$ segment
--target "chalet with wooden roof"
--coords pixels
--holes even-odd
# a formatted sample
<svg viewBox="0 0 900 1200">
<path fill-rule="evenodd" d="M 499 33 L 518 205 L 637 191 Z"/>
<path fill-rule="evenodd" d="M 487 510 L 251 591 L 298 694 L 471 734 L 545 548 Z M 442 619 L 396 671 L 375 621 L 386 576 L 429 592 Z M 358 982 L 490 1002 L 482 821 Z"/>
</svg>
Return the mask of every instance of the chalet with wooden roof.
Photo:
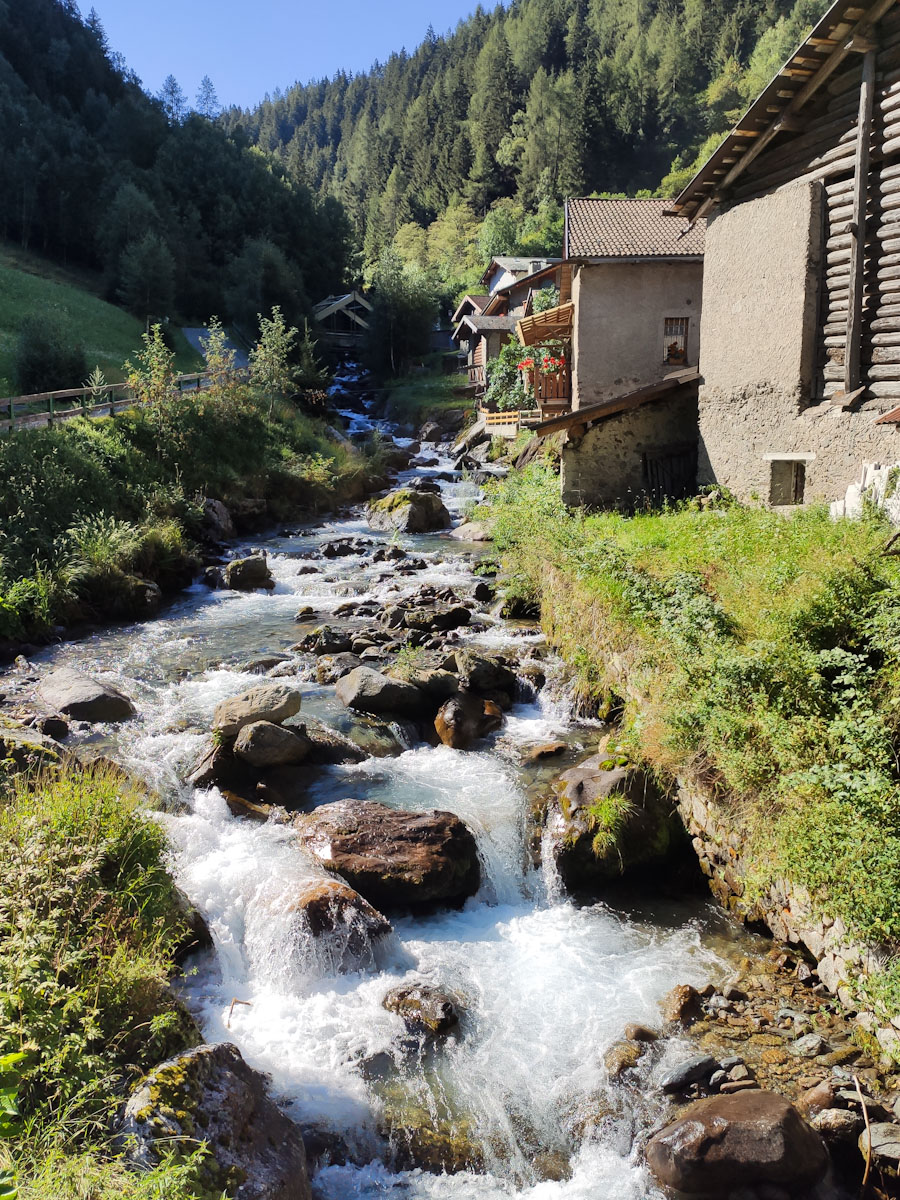
<svg viewBox="0 0 900 1200">
<path fill-rule="evenodd" d="M 337 349 L 357 349 L 362 346 L 369 329 L 369 315 L 373 309 L 370 303 L 358 290 L 338 296 L 329 296 L 313 307 L 313 318 L 316 324 L 316 337 L 324 345 Z"/>
<path fill-rule="evenodd" d="M 481 282 L 492 296 L 499 289 L 503 288 L 523 277 L 533 275 L 547 267 L 560 264 L 559 258 L 508 256 L 494 257 L 481 278 Z"/>
<path fill-rule="evenodd" d="M 900 10 L 893 0 L 837 0 L 667 211 L 689 222 L 707 218 L 699 402 L 699 481 L 720 482 L 744 498 L 756 494 L 776 506 L 839 498 L 859 475 L 864 464 L 888 464 L 900 459 L 900 87 Z"/>
<path fill-rule="evenodd" d="M 558 259 L 551 262 L 544 261 L 535 271 L 514 277 L 485 297 L 465 297 L 454 315 L 455 328 L 452 337 L 459 348 L 461 357 L 465 354 L 465 366 L 471 383 L 481 392 L 486 385 L 486 369 L 489 362 L 496 358 L 504 344 L 515 338 L 519 320 L 532 312 L 535 296 L 544 289 L 565 287 L 567 268 Z M 495 259 L 493 263 L 531 263 L 531 260 Z M 475 300 L 479 302 L 479 311 L 475 311 Z"/>
<path fill-rule="evenodd" d="M 572 409 L 553 415 L 536 427 L 541 434 L 566 430 L 562 456 L 562 493 L 567 503 L 631 509 L 645 498 L 682 497 L 695 489 L 697 444 L 696 410 L 705 224 L 667 215 L 665 200 L 608 200 L 588 198 L 566 202 L 566 265 L 570 272 L 570 299 L 556 309 L 521 322 L 520 335 L 526 345 L 544 344 L 552 338 L 571 339 Z"/>
</svg>

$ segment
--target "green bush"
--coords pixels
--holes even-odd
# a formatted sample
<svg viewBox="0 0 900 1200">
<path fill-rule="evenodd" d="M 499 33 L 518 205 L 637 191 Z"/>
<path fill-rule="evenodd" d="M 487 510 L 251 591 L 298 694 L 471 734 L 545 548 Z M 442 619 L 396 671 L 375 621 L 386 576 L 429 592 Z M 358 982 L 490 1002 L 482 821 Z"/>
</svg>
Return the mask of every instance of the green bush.
<svg viewBox="0 0 900 1200">
<path fill-rule="evenodd" d="M 825 509 L 802 509 L 789 520 L 762 508 L 685 506 L 629 518 L 610 513 L 589 516 L 564 510 L 554 474 L 538 465 L 505 479 L 491 499 L 495 541 L 515 592 L 541 602 L 545 627 L 580 676 L 580 690 L 601 699 L 615 689 L 623 662 L 640 701 L 627 704 L 622 739 L 632 752 L 668 777 L 698 769 L 736 808 L 757 890 L 784 875 L 807 887 L 822 914 L 840 918 L 862 937 L 900 948 L 900 683 L 900 566 L 881 552 L 889 531 L 878 515 L 859 522 L 831 521 Z"/>
<path fill-rule="evenodd" d="M 68 322 L 57 312 L 51 310 L 28 318 L 21 324 L 16 351 L 15 366 L 17 385 L 21 394 L 31 394 L 81 386 L 88 373 L 88 366 L 83 349 Z"/>
</svg>

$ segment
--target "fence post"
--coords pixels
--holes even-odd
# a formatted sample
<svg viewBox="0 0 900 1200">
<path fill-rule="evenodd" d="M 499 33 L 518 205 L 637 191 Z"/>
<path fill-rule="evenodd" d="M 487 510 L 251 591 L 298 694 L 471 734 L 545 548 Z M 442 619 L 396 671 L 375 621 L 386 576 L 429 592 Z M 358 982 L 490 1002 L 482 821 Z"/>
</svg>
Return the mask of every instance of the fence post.
<svg viewBox="0 0 900 1200">
<path fill-rule="evenodd" d="M 9 428 L 9 436 L 12 437 L 14 432 L 15 416 L 15 406 L 12 398 L 10 398 L 8 404 Z"/>
<path fill-rule="evenodd" d="M 48 425 L 52 425 L 55 413 L 55 406 L 54 395 L 51 393 L 48 399 Z"/>
<path fill-rule="evenodd" d="M 82 416 L 85 417 L 87 416 L 87 390 L 81 392 L 81 402 Z"/>
</svg>

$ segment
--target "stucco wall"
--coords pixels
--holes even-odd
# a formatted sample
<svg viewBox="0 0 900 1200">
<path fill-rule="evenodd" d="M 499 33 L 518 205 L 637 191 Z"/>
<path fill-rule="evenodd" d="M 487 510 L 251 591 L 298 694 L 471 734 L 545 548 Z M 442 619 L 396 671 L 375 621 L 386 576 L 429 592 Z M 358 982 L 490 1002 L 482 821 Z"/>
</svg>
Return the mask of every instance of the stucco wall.
<svg viewBox="0 0 900 1200">
<path fill-rule="evenodd" d="M 597 403 L 640 385 L 660 379 L 678 367 L 664 361 L 664 322 L 667 317 L 689 317 L 687 366 L 697 366 L 699 354 L 703 264 L 698 262 L 659 262 L 594 264 L 576 268 L 573 280 L 574 319 L 573 334 L 573 407 L 578 408 Z"/>
<path fill-rule="evenodd" d="M 820 182 L 795 184 L 763 197 L 737 205 L 709 222 L 706 235 L 705 276 L 701 330 L 701 372 L 706 385 L 715 389 L 747 388 L 762 384 L 775 388 L 798 389 L 798 401 L 808 402 L 812 374 L 823 237 L 823 188 Z"/>
<path fill-rule="evenodd" d="M 900 436 L 894 426 L 878 426 L 873 422 L 896 402 L 869 400 L 855 413 L 844 412 L 827 402 L 810 404 L 823 247 L 823 191 L 820 182 L 794 184 L 760 198 L 739 204 L 714 218 L 707 227 L 701 333 L 698 478 L 701 483 L 721 482 L 742 498 L 770 499 L 773 457 L 795 457 L 803 461 L 805 474 L 804 503 L 838 499 L 859 476 L 863 463 L 894 462 L 900 455 Z"/>
<path fill-rule="evenodd" d="M 640 503 L 645 491 L 642 454 L 665 448 L 695 443 L 697 430 L 697 406 L 695 398 L 680 398 L 648 405 L 608 419 L 590 429 L 581 441 L 564 443 L 561 463 L 562 497 L 566 504 L 629 509 Z"/>
<path fill-rule="evenodd" d="M 778 388 L 766 383 L 728 389 L 712 388 L 706 382 L 700 389 L 698 475 L 699 483 L 722 483 L 744 500 L 755 496 L 768 503 L 772 470 L 771 457 L 804 456 L 805 475 L 804 503 L 843 498 L 847 488 L 859 478 L 863 463 L 894 463 L 900 456 L 900 433 L 895 425 L 875 425 L 878 415 L 896 405 L 894 401 L 868 401 L 858 412 L 845 412 L 827 402 L 800 409 L 797 388 Z"/>
</svg>

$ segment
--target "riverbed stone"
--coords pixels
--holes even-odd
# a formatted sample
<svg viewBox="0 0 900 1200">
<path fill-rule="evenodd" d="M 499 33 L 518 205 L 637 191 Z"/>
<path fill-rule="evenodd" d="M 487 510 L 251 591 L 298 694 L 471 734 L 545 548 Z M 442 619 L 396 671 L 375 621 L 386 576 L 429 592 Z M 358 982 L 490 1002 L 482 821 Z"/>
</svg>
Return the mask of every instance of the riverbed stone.
<svg viewBox="0 0 900 1200">
<path fill-rule="evenodd" d="M 290 906 L 290 910 L 300 921 L 300 929 L 319 943 L 323 967 L 342 973 L 351 973 L 374 964 L 376 947 L 391 931 L 390 922 L 345 881 L 324 877 L 307 883 Z"/>
<path fill-rule="evenodd" d="M 610 882 L 635 869 L 661 865 L 676 854 L 681 845 L 682 831 L 669 803 L 649 774 L 635 767 L 608 768 L 600 754 L 594 754 L 560 775 L 554 785 L 554 795 L 548 808 L 546 845 L 567 888 L 597 887 Z M 598 824 L 597 810 L 609 812 L 605 825 Z"/>
<path fill-rule="evenodd" d="M 660 1082 L 660 1088 L 664 1094 L 676 1094 L 684 1092 L 694 1083 L 707 1080 L 717 1071 L 721 1069 L 721 1064 L 710 1055 L 700 1054 L 691 1057 L 680 1063 L 666 1074 Z"/>
<path fill-rule="evenodd" d="M 323 655 L 316 660 L 316 679 L 319 684 L 325 685 L 334 683 L 354 669 L 362 665 L 362 661 L 358 655 L 349 651 Z"/>
<path fill-rule="evenodd" d="M 0 762 L 11 762 L 17 770 L 21 770 L 50 765 L 59 761 L 61 751 L 59 745 L 50 737 L 34 729 L 0 725 Z"/>
<path fill-rule="evenodd" d="M 452 813 L 440 811 L 406 812 L 375 802 L 348 799 L 324 805 L 310 813 L 297 815 L 292 819 L 300 840 L 329 870 L 337 873 L 379 910 L 435 903 L 459 904 L 477 891 L 480 884 L 480 867 L 475 838 L 463 822 Z"/>
<path fill-rule="evenodd" d="M 256 768 L 262 769 L 299 763 L 306 759 L 310 750 L 310 743 L 303 732 L 266 721 L 258 721 L 242 726 L 234 743 L 234 754 Z"/>
<path fill-rule="evenodd" d="M 456 540 L 474 542 L 488 542 L 493 540 L 493 534 L 489 527 L 483 522 L 465 522 L 450 531 L 450 536 Z"/>
<path fill-rule="evenodd" d="M 768 1184 L 783 1188 L 792 1194 L 814 1185 L 823 1177 L 828 1165 L 828 1153 L 823 1138 L 807 1125 L 785 1097 L 757 1089 L 733 1095 L 719 1096 L 693 1103 L 683 1116 L 650 1138 L 646 1151 L 647 1162 L 660 1183 L 684 1193 L 726 1196 L 737 1187 L 750 1188 Z"/>
<path fill-rule="evenodd" d="M 463 648 L 459 648 L 454 651 L 454 665 L 462 689 L 492 698 L 495 692 L 504 692 L 513 697 L 517 687 L 517 677 L 508 660 L 499 655 L 490 655 Z"/>
<path fill-rule="evenodd" d="M 38 694 L 43 703 L 53 712 L 60 713 L 75 719 L 92 723 L 116 723 L 134 716 L 136 711 L 132 701 L 121 692 L 71 668 L 61 667 L 52 671 L 41 679 L 38 689 Z"/>
<path fill-rule="evenodd" d="M 306 737 L 310 743 L 309 762 L 326 765 L 361 762 L 369 755 L 350 738 L 315 718 L 306 718 L 303 727 Z"/>
<path fill-rule="evenodd" d="M 209 1156 L 202 1167 L 203 1183 L 213 1195 L 227 1191 L 239 1200 L 310 1200 L 311 1194 L 301 1128 L 282 1113 L 267 1093 L 264 1076 L 249 1067 L 234 1044 L 203 1045 L 167 1060 L 149 1074 L 128 1101 L 120 1131 L 127 1158 L 142 1170 L 154 1167 L 168 1154 L 189 1155 L 202 1139 L 208 1146 Z"/>
<path fill-rule="evenodd" d="M 416 491 L 410 488 L 403 488 L 392 492 L 380 499 L 371 502 L 367 509 L 367 520 L 373 530 L 395 530 L 405 533 L 423 533 L 444 529 L 451 525 L 450 515 L 438 495 Z"/>
<path fill-rule="evenodd" d="M 360 666 L 338 680 L 335 690 L 338 698 L 345 706 L 364 712 L 379 714 L 396 714 L 414 717 L 422 715 L 424 697 L 422 692 L 411 684 L 387 676 L 368 667 Z"/>
<path fill-rule="evenodd" d="M 610 1081 L 615 1082 L 621 1079 L 626 1072 L 636 1067 L 647 1048 L 645 1044 L 637 1041 L 627 1040 L 621 1040 L 609 1047 L 604 1056 L 604 1066 L 608 1074 Z"/>
<path fill-rule="evenodd" d="M 703 1013 L 702 996 L 692 985 L 684 984 L 673 988 L 664 996 L 661 1005 L 662 1019 L 667 1023 L 676 1023 L 687 1025 L 699 1020 Z"/>
<path fill-rule="evenodd" d="M 259 684 L 234 697 L 221 701 L 214 710 L 213 729 L 228 738 L 236 736 L 244 726 L 259 721 L 267 721 L 278 725 L 299 712 L 301 705 L 301 694 L 285 683 L 274 681 Z"/>
<path fill-rule="evenodd" d="M 254 554 L 246 557 L 233 559 L 225 566 L 223 574 L 226 586 L 234 590 L 243 591 L 251 591 L 261 588 L 272 591 L 275 585 L 264 554 Z"/>
<path fill-rule="evenodd" d="M 401 984 L 390 990 L 385 996 L 382 1002 L 384 1008 L 401 1016 L 411 1032 L 424 1032 L 435 1035 L 446 1034 L 459 1023 L 459 1011 L 454 999 L 446 991 L 426 983 L 414 983 Z"/>
<path fill-rule="evenodd" d="M 503 722 L 503 714 L 498 705 L 469 693 L 461 692 L 444 703 L 438 711 L 434 724 L 438 736 L 444 745 L 461 750 L 469 749 L 476 741 L 499 729 Z"/>
<path fill-rule="evenodd" d="M 235 527 L 228 509 L 222 501 L 212 498 L 203 498 L 203 532 L 216 541 L 225 541 L 235 536 Z"/>
<path fill-rule="evenodd" d="M 864 1157 L 869 1153 L 870 1145 L 873 1160 L 877 1163 L 886 1165 L 895 1170 L 900 1169 L 900 1125 L 888 1122 L 876 1122 L 870 1124 L 869 1130 L 863 1129 L 859 1136 L 858 1144 L 860 1151 Z"/>
<path fill-rule="evenodd" d="M 809 1119 L 810 1126 L 818 1132 L 830 1146 L 842 1146 L 853 1145 L 857 1140 L 865 1125 L 864 1119 L 861 1113 L 839 1108 L 826 1108 L 815 1113 Z"/>
</svg>

